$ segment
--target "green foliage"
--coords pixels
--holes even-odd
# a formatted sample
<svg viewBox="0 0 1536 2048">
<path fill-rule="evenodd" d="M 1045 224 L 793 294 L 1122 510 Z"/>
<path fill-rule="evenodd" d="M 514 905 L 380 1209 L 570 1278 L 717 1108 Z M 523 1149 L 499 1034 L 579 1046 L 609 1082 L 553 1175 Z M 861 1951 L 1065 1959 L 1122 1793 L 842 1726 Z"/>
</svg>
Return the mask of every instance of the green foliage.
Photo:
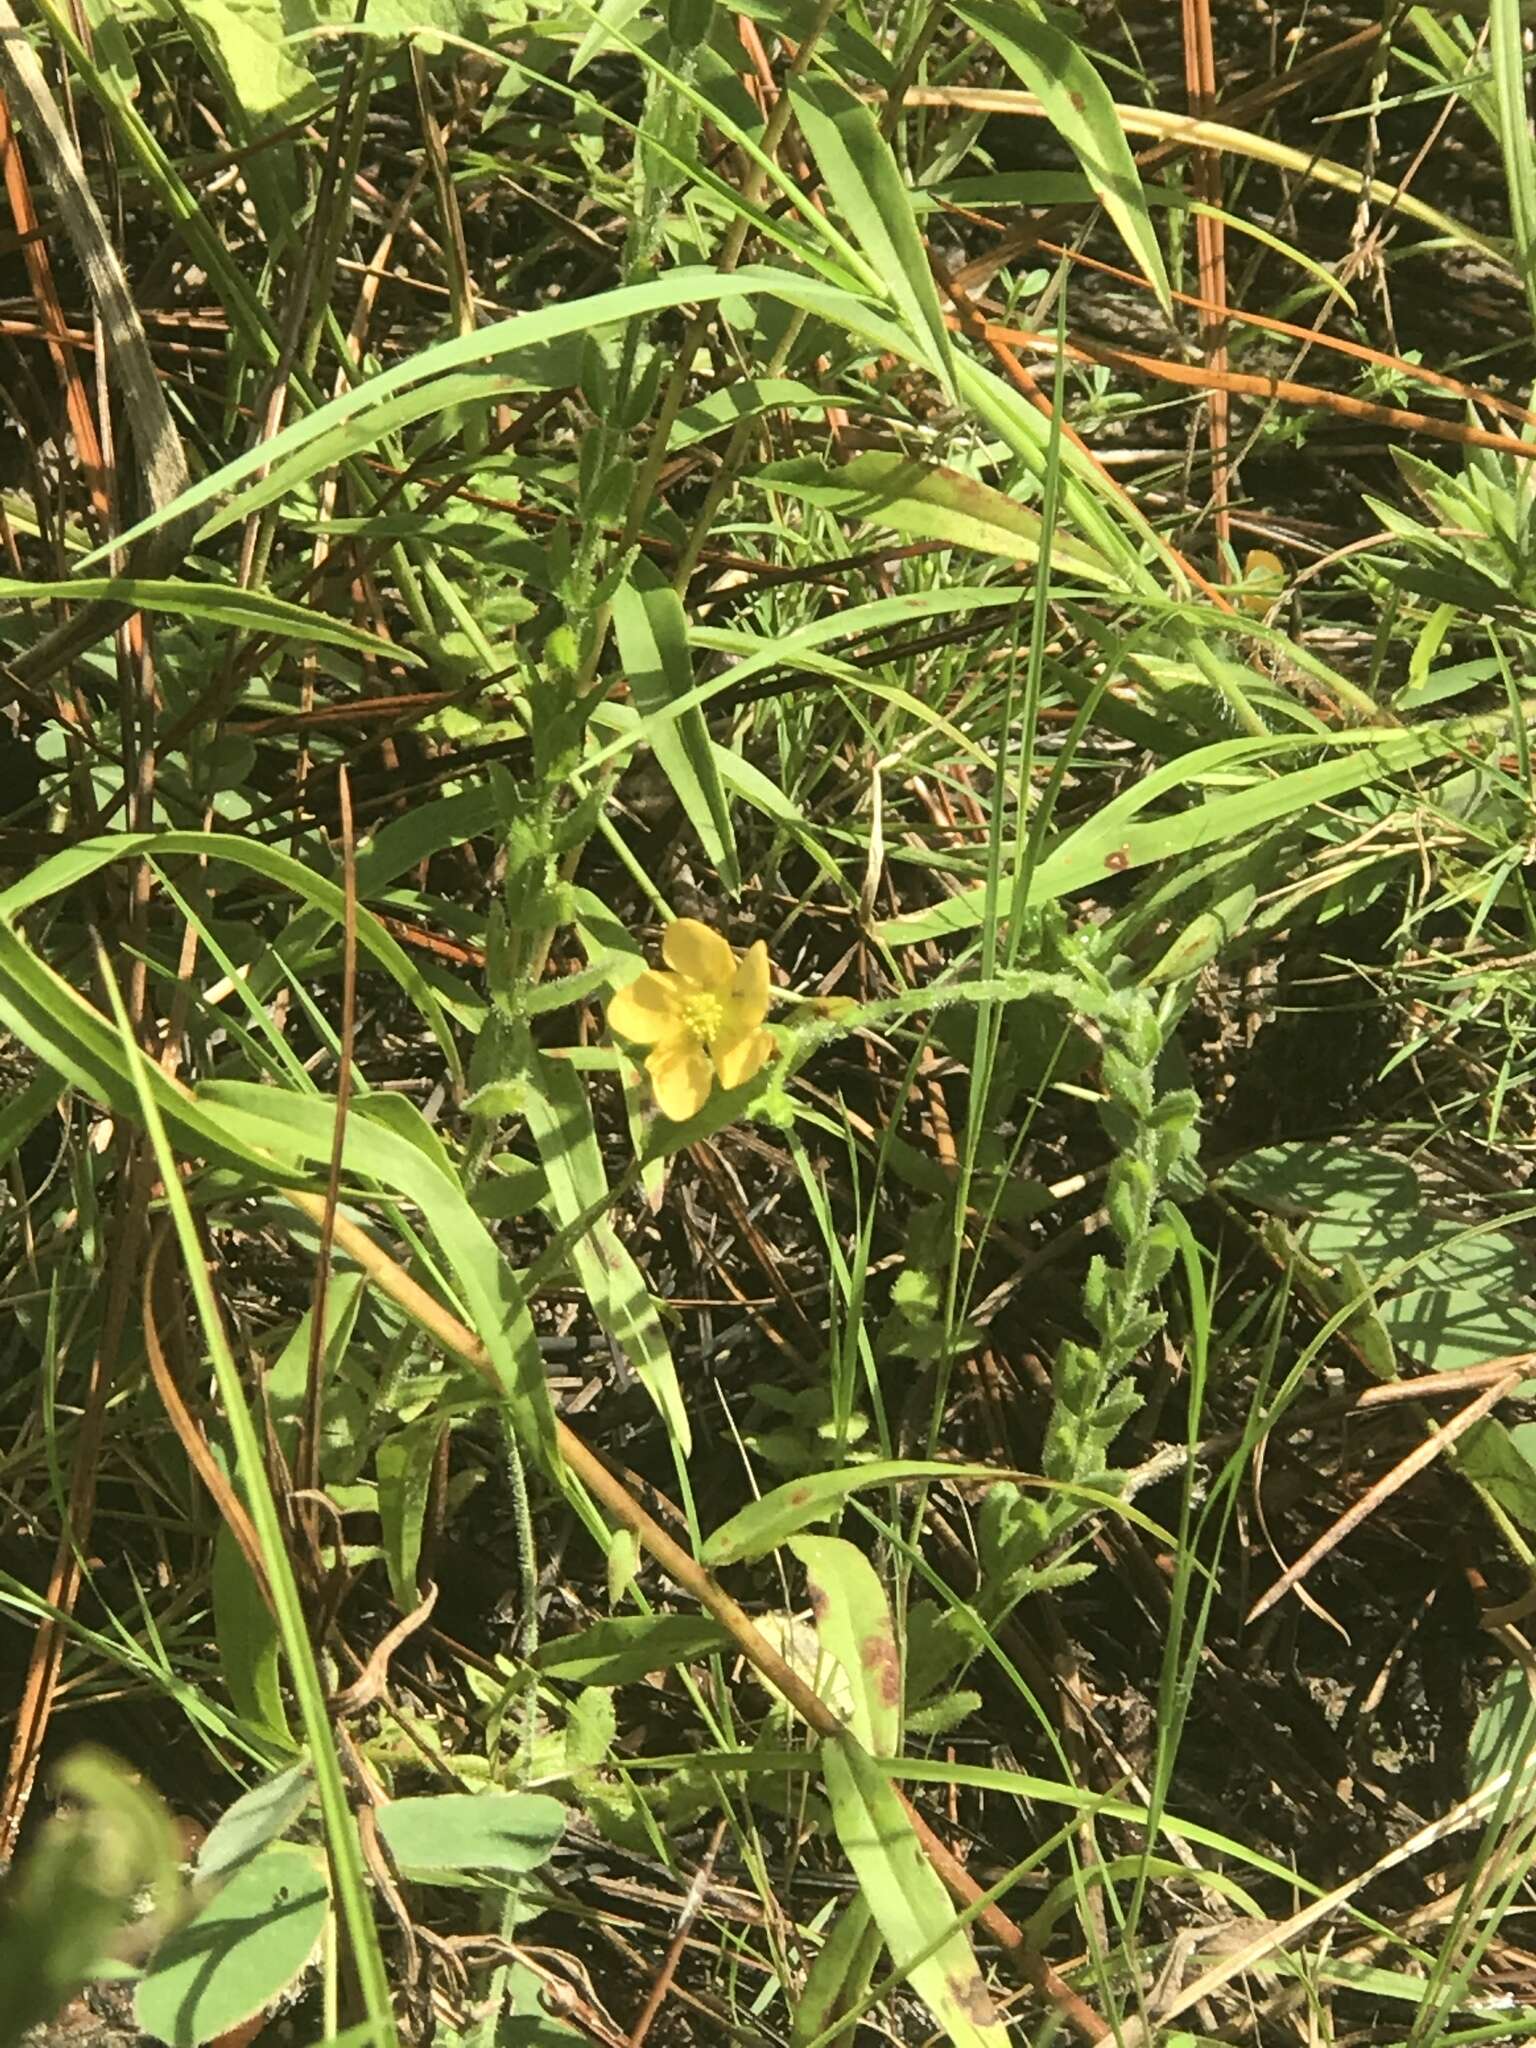
<svg viewBox="0 0 1536 2048">
<path fill-rule="evenodd" d="M 198 2048 L 255 2016 L 298 1980 L 313 1959 L 331 1903 L 323 1870 L 314 1852 L 293 1844 L 266 1848 L 239 1865 L 204 1906 L 157 1947 L 136 1991 L 135 2016 L 143 2031 L 170 2048 Z"/>
<path fill-rule="evenodd" d="M 821 1749 L 825 1783 L 838 1838 L 854 1870 L 873 1919 L 900 1972 L 922 1998 L 956 2048 L 1002 2048 L 1007 2033 L 995 2013 L 966 1938 L 942 1884 L 922 1853 L 910 1820 L 878 1766 L 852 1736 L 825 1740 Z"/>
<path fill-rule="evenodd" d="M 473 1795 L 448 1793 L 395 1799 L 380 1811 L 379 1830 L 403 1874 L 489 1872 L 527 1872 L 544 1864 L 565 1827 L 565 1811 L 558 1801 L 541 1795 L 487 1792 Z"/>
<path fill-rule="evenodd" d="M 200 1881 L 218 1881 L 285 1834 L 305 1811 L 313 1795 L 312 1776 L 306 1764 L 299 1763 L 254 1786 L 233 1802 L 220 1816 L 204 1840 L 196 1860 L 196 1875 Z"/>
<path fill-rule="evenodd" d="M 1029 1591 L 1073 1582 L 1086 1568 L 1059 1565 L 1036 1571 L 1046 1553 L 1090 1513 L 1083 1491 L 1103 1497 L 1122 1483 L 1108 1456 L 1117 1437 L 1142 1403 L 1129 1371 L 1162 1331 L 1164 1316 L 1154 1303 L 1177 1255 L 1179 1213 L 1163 1190 L 1194 1185 L 1193 1164 L 1198 1148 L 1198 1098 L 1189 1090 L 1159 1086 L 1159 1064 L 1165 1041 L 1165 1023 L 1154 996 L 1136 985 L 1117 986 L 1127 964 L 1119 961 L 1106 973 L 1056 924 L 1047 928 L 1047 941 L 1082 981 L 1104 1022 L 1099 1115 L 1115 1149 L 1105 1185 L 1105 1216 L 1119 1256 L 1092 1255 L 1083 1282 L 1081 1309 L 1092 1338 L 1064 1340 L 1056 1355 L 1052 1375 L 1052 1405 L 1042 1452 L 1042 1474 L 1059 1491 L 1033 1496 L 1015 1487 L 994 1488 L 984 1503 L 979 1528 L 985 1610 L 999 1617 Z"/>
<path fill-rule="evenodd" d="M 1502 1357 L 1517 1357 L 1529 1348 L 1530 1298 L 1536 1291 L 1536 1262 L 1515 1236 L 1488 1223 L 1459 1219 L 1427 1202 L 1418 1175 L 1407 1160 L 1376 1148 L 1292 1143 L 1249 1154 L 1223 1172 L 1221 1187 L 1280 1215 L 1265 1233 L 1266 1244 L 1295 1268 L 1303 1285 L 1380 1379 L 1396 1378 L 1400 1372 L 1453 1371 Z M 1536 1531 L 1536 1427 L 1489 1417 L 1478 1423 L 1449 1453 L 1454 1463 L 1526 1529 Z"/>
<path fill-rule="evenodd" d="M 1536 2027 L 1504 1976 L 1473 1982 L 1522 1894 L 1526 1702 L 1510 1666 L 1474 1718 L 1469 1816 L 1489 1828 L 1451 1918 L 1415 1910 L 1430 1837 L 1379 1887 L 1352 1799 L 1427 1817 L 1453 1805 L 1481 1633 L 1451 1627 L 1441 1551 L 1486 1582 L 1507 1654 L 1536 1552 L 1536 1425 L 1501 1407 L 1402 1489 L 1367 1496 L 1456 1381 L 1334 1424 L 1295 1403 L 1528 1353 L 1536 1286 L 1522 1180 L 1536 1105 L 1531 422 L 1516 384 L 1536 297 L 1524 7 L 1402 11 L 1319 53 L 1329 9 L 1204 10 L 1239 93 L 1193 180 L 1184 53 L 1146 9 L 624 0 L 161 0 L 48 6 L 0 38 L 0 80 L 43 231 L 23 240 L 37 319 L 14 319 L 16 459 L 2 475 L 0 797 L 0 1162 L 6 1170 L 0 1496 L 28 1573 L 0 1577 L 1 1651 L 40 1674 L 46 1554 L 79 1552 L 53 1714 L 116 1707 L 188 1737 L 184 1804 L 223 1813 L 183 1882 L 155 1794 L 87 1759 L 4 1882 L 0 2034 L 46 2016 L 96 1969 L 132 1970 L 144 2030 L 195 2045 L 296 1994 L 295 2048 L 355 2010 L 357 2048 L 437 2036 L 455 2048 L 563 2039 L 561 1950 L 546 1905 L 605 1939 L 616 1867 L 686 1939 L 675 1981 L 632 1926 L 582 2038 L 630 2032 L 650 1981 L 693 2003 L 657 2026 L 850 2048 L 859 2024 L 998 2048 L 975 1914 L 947 1894 L 912 1811 L 943 1832 L 1051 1960 L 1014 2032 L 1278 2028 L 1412 2043 Z M 773 955 L 772 1062 L 674 1121 L 604 1013 L 678 915 Z M 1262 1932 L 1240 2008 L 1218 1952 L 1153 1986 L 1153 1950 L 1234 1907 Z M 815 1749 L 750 1674 L 755 1626 L 846 1727 Z M 193 478 L 172 505 L 144 451 L 140 356 L 164 382 Z M 1255 1569 L 1312 1546 L 1325 1517 L 1340 1541 L 1262 1632 L 1244 1625 Z M 1222 1775 L 1259 1720 L 1267 1786 Z M 1213 293 L 1231 389 L 1215 440 Z"/>
<path fill-rule="evenodd" d="M 851 1681 L 853 1703 L 849 1726 L 859 1742 L 875 1756 L 897 1754 L 903 1720 L 902 1661 L 890 1608 L 876 1572 L 860 1551 L 842 1538 L 800 1535 L 790 1538 L 789 1546 L 805 1570 L 808 1595 L 816 1618 L 817 1636 L 824 1654 L 836 1660 Z"/>
<path fill-rule="evenodd" d="M 1071 32 L 1059 24 L 1037 0 L 1025 0 L 1008 11 L 988 0 L 968 0 L 959 11 L 978 33 L 992 43 L 1023 80 L 1043 100 L 1051 125 L 1077 156 L 1089 181 L 1168 310 L 1172 310 L 1161 248 L 1149 219 L 1138 172 L 1112 99 L 1092 61 Z"/>
<path fill-rule="evenodd" d="M 806 1977 L 805 1984 L 795 2008 L 792 2042 L 795 2048 L 828 2037 L 836 2048 L 844 2048 L 851 2042 L 856 2018 L 868 1991 L 884 1940 L 862 1891 L 838 1912 Z M 838 2031 L 840 2020 L 847 2024 Z"/>
<path fill-rule="evenodd" d="M 860 1464 L 846 1469 L 818 1472 L 777 1488 L 714 1530 L 702 1548 L 703 1560 L 713 1568 L 766 1555 L 802 1529 L 838 1514 L 850 1495 L 882 1485 L 946 1476 L 956 1478 L 986 1476 L 986 1468 L 947 1465 L 934 1461 L 883 1461 Z"/>
</svg>

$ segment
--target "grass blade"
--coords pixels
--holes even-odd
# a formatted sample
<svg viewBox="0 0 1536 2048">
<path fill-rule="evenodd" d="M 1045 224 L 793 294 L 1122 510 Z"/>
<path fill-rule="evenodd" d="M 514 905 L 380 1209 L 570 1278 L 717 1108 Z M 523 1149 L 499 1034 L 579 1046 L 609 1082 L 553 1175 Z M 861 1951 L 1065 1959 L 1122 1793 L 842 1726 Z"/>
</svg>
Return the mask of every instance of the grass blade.
<svg viewBox="0 0 1536 2048">
<path fill-rule="evenodd" d="M 911 334 L 931 357 L 931 365 L 949 397 L 954 397 L 953 348 L 906 185 L 869 108 L 832 78 L 801 79 L 790 93 L 800 126 L 815 156 L 827 189 L 869 261 L 876 288 L 898 308 Z"/>
<path fill-rule="evenodd" d="M 957 0 L 957 12 L 996 50 L 1039 99 L 1052 126 L 1072 150 L 1132 254 L 1155 289 L 1166 317 L 1173 318 L 1169 281 L 1133 157 L 1111 95 L 1081 47 L 1031 0 L 1021 0 L 1006 10 L 992 0 Z"/>
<path fill-rule="evenodd" d="M 824 1740 L 820 1748 L 824 1780 L 839 1840 L 899 1972 L 907 1979 L 956 2048 L 1006 2048 L 1008 2036 L 995 2011 L 965 1932 L 939 1879 L 926 1858 L 892 1785 L 853 1736 Z"/>
</svg>

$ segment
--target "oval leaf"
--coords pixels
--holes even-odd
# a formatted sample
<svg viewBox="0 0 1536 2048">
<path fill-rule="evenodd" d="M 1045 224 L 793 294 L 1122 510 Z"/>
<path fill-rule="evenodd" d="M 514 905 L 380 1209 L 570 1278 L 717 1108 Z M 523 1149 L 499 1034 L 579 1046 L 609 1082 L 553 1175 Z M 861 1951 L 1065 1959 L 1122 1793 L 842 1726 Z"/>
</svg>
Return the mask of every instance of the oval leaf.
<svg viewBox="0 0 1536 2048">
<path fill-rule="evenodd" d="M 204 1882 L 232 1871 L 283 1835 L 308 1805 L 313 1787 L 309 1763 L 299 1762 L 243 1794 L 222 1814 L 202 1844 L 195 1863 L 196 1878 Z"/>
<path fill-rule="evenodd" d="M 266 1851 L 244 1864 L 193 1920 L 175 1931 L 156 1951 L 136 1992 L 135 2013 L 140 2028 L 171 2048 L 197 2048 L 264 2010 L 301 1975 L 321 1936 L 329 1908 L 328 1888 L 313 1853 L 285 1844 Z"/>
<path fill-rule="evenodd" d="M 534 1793 L 490 1792 L 479 1794 L 445 1794 L 397 1799 L 378 1810 L 376 1826 L 403 1871 L 531 1871 L 544 1865 L 565 1827 L 565 1809 L 557 1799 Z"/>
</svg>

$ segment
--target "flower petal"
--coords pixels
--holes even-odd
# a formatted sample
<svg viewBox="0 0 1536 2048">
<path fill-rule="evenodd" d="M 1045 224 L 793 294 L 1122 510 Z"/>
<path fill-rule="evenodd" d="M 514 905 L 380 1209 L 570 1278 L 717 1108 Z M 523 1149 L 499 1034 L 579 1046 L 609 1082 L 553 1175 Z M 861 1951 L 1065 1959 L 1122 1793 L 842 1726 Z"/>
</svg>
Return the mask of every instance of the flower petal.
<svg viewBox="0 0 1536 2048">
<path fill-rule="evenodd" d="M 713 1047 L 714 1068 L 721 1085 L 728 1089 L 739 1087 L 754 1077 L 775 1052 L 774 1036 L 766 1029 L 759 1027 L 728 1038 L 717 1038 Z"/>
<path fill-rule="evenodd" d="M 661 1046 L 647 1058 L 646 1067 L 652 1081 L 657 1104 L 663 1114 L 674 1121 L 684 1122 L 699 1112 L 708 1100 L 714 1077 L 709 1059 L 694 1039 L 680 1039 Z"/>
<path fill-rule="evenodd" d="M 745 1033 L 762 1024 L 768 1008 L 771 982 L 769 959 L 765 942 L 759 939 L 750 947 L 737 964 L 725 1005 L 725 1015 L 722 1036 L 729 1038 Z"/>
<path fill-rule="evenodd" d="M 638 1044 L 652 1045 L 677 1036 L 682 1030 L 681 991 L 674 977 L 646 969 L 634 980 L 614 993 L 607 1003 L 607 1021 L 611 1031 Z"/>
<path fill-rule="evenodd" d="M 721 935 L 697 920 L 680 918 L 668 925 L 663 936 L 662 953 L 668 967 L 705 988 L 723 993 L 730 987 L 735 969 L 735 957 L 728 943 Z"/>
</svg>

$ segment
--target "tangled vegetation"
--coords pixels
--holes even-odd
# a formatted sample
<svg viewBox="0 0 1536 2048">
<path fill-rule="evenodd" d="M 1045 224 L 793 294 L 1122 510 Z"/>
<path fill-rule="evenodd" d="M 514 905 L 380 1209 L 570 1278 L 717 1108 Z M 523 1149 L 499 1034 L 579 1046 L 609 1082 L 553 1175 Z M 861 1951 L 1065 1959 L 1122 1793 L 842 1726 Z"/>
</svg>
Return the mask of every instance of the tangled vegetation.
<svg viewBox="0 0 1536 2048">
<path fill-rule="evenodd" d="M 7 1314 L 0 1358 L 0 2046 L 410 2048 L 909 2043 L 1497 2043 L 1536 2034 L 1529 1617 L 1536 1604 L 1536 918 L 1530 670 L 1536 659 L 1536 162 L 1520 1 L 1181 0 L 599 0 L 0 0 L 0 155 L 9 202 L 0 483 L 0 1225 Z"/>
</svg>

